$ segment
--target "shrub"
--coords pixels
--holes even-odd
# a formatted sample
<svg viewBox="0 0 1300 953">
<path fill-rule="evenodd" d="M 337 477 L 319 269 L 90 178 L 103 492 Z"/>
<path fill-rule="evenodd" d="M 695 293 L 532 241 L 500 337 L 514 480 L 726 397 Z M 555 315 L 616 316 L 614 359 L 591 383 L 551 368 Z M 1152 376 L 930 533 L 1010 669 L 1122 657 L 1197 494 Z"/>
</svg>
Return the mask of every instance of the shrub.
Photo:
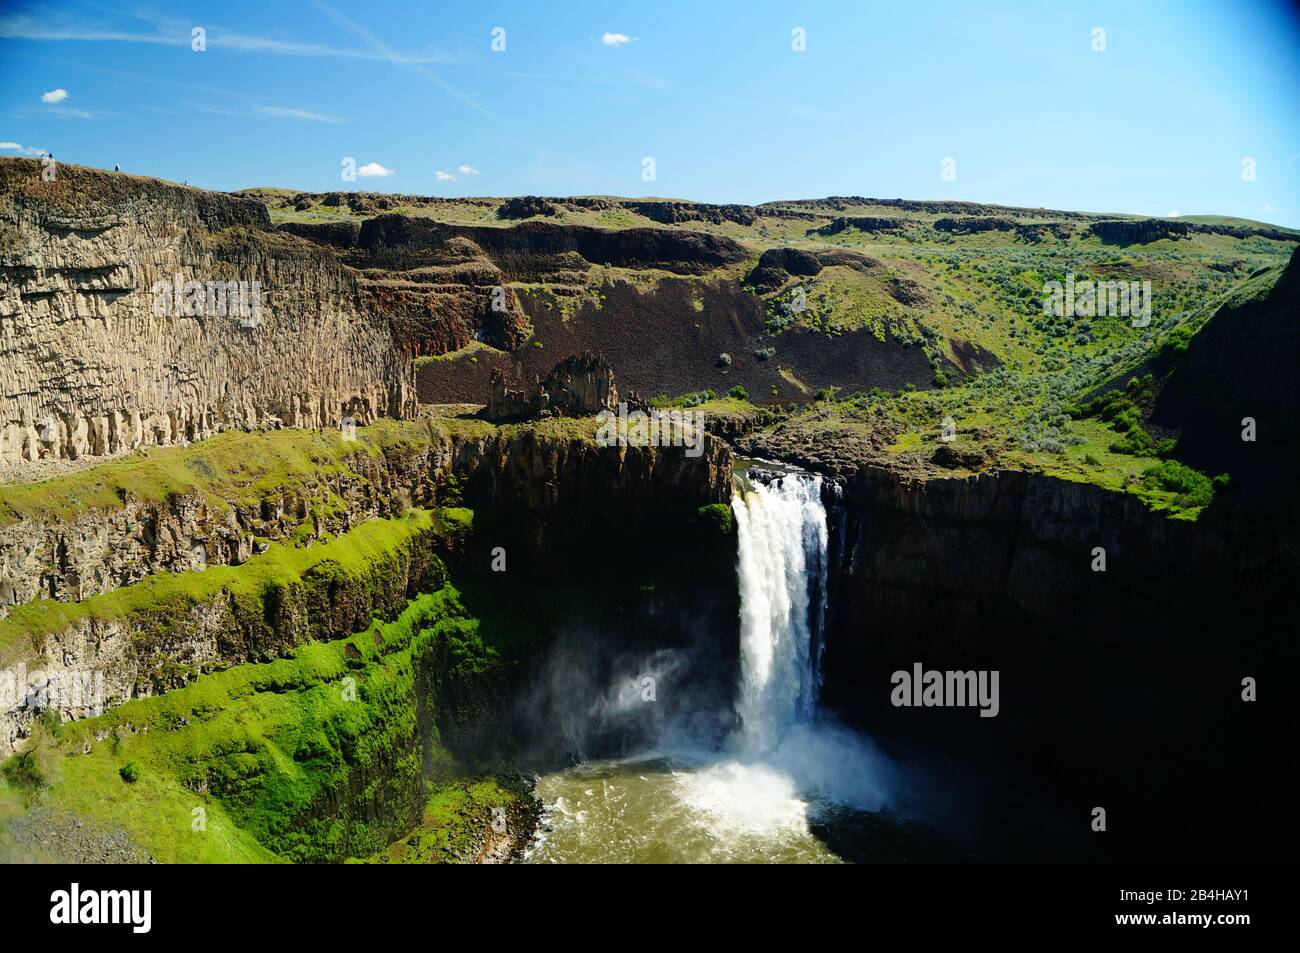
<svg viewBox="0 0 1300 953">
<path fill-rule="evenodd" d="M 15 755 L 4 764 L 3 773 L 8 783 L 17 788 L 37 789 L 45 785 L 45 777 L 37 748 L 34 746 L 29 750 Z"/>
<path fill-rule="evenodd" d="M 123 781 L 130 783 L 138 781 L 142 774 L 142 769 L 138 761 L 130 760 L 120 769 L 119 773 Z"/>
<path fill-rule="evenodd" d="M 720 535 L 728 535 L 734 530 L 734 518 L 731 508 L 726 504 L 718 503 L 701 506 L 698 510 L 698 517 L 701 523 Z"/>
<path fill-rule="evenodd" d="M 748 400 L 748 393 L 745 387 L 738 384 L 730 388 L 728 395 L 732 398 L 740 400 Z"/>
<path fill-rule="evenodd" d="M 1143 481 L 1147 486 L 1157 488 L 1177 495 L 1176 505 L 1186 508 L 1207 506 L 1211 501 L 1214 493 L 1214 487 L 1209 478 L 1202 473 L 1176 461 L 1166 460 L 1143 471 Z"/>
<path fill-rule="evenodd" d="M 1159 352 L 1162 357 L 1177 357 L 1186 352 L 1194 333 L 1187 325 L 1183 324 L 1174 328 L 1162 344 Z"/>
<path fill-rule="evenodd" d="M 689 393 L 682 397 L 679 402 L 682 407 L 687 408 L 693 408 L 716 398 L 716 392 L 711 389 Z"/>
</svg>

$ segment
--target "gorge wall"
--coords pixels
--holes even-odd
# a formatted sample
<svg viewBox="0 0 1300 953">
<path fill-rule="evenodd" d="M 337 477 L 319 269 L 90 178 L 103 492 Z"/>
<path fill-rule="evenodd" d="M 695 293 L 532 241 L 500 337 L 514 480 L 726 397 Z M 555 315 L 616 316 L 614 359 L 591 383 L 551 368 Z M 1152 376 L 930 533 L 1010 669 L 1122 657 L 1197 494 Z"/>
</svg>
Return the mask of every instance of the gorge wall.
<svg viewBox="0 0 1300 953">
<path fill-rule="evenodd" d="M 0 465 L 114 454 L 144 446 L 183 443 L 227 429 L 272 426 L 336 427 L 344 416 L 366 423 L 378 416 L 407 416 L 415 411 L 412 364 L 386 322 L 365 310 L 355 277 L 331 255 L 308 242 L 272 231 L 266 207 L 257 202 L 141 178 L 62 165 L 48 182 L 34 159 L 0 159 Z M 257 283 L 261 305 L 255 322 L 226 313 L 187 315 L 174 306 L 156 307 L 155 283 L 172 284 L 179 274 L 183 281 Z"/>
<path fill-rule="evenodd" d="M 290 432 L 218 437 L 217 442 L 171 450 L 192 484 L 173 486 L 162 498 L 114 490 L 117 502 L 68 512 L 58 502 L 85 492 L 80 473 L 51 481 L 45 503 L 0 523 L 0 582 L 5 600 L 0 620 L 0 679 L 21 685 L 33 671 L 48 679 L 74 679 L 87 672 L 103 674 L 108 705 L 177 688 L 207 669 L 274 657 L 307 640 L 335 639 L 364 628 L 372 617 L 390 618 L 415 595 L 443 585 L 433 554 L 446 551 L 445 535 L 406 515 L 466 503 L 486 514 L 472 546 L 461 537 L 456 550 L 486 566 L 492 548 L 505 545 L 520 568 L 594 557 L 593 543 L 612 556 L 626 549 L 656 555 L 655 530 L 730 496 L 731 453 L 724 442 L 708 436 L 698 457 L 679 447 L 601 447 L 544 424 L 454 433 L 426 419 L 399 425 L 402 438 L 377 448 L 363 438 L 326 469 L 289 474 L 255 492 L 224 497 L 203 483 L 202 474 L 225 444 L 253 441 L 239 451 L 252 459 L 274 459 L 277 445 L 307 438 L 307 457 L 325 461 L 329 436 L 301 437 Z M 0 756 L 9 752 L 45 704 L 39 698 L 7 697 L 0 715 Z M 0 490 L 6 508 L 22 510 L 22 489 Z M 56 706 L 67 719 L 88 714 L 74 699 Z M 293 569 L 280 583 L 275 566 L 287 560 Z M 237 571 L 253 568 L 251 585 Z"/>
<path fill-rule="evenodd" d="M 843 475 L 840 496 L 830 500 L 831 610 L 823 667 L 825 704 L 931 775 L 937 800 L 956 799 L 943 787 L 962 777 L 971 781 L 948 809 L 980 829 L 989 849 L 1011 859 L 1053 860 L 1070 855 L 1111 860 L 1275 856 L 1287 798 L 1277 729 L 1288 694 L 1276 674 L 1294 669 L 1295 651 L 1279 630 L 1299 554 L 1292 536 L 1242 518 L 1239 510 L 1217 501 L 1195 522 L 1168 518 L 1129 494 L 1019 471 L 913 482 L 882 470 Z M 970 707 L 899 708 L 891 703 L 892 673 L 918 665 L 937 671 L 998 671 L 1001 704 L 996 718 L 981 719 Z M 1123 820 L 1123 838 L 1090 840 L 1085 813 L 1098 804 Z M 1231 833 L 1210 824 L 1193 840 L 1185 832 L 1209 811 L 1227 811 L 1244 820 Z M 1242 700 L 1244 677 L 1271 684 L 1271 697 L 1252 704 Z M 1105 552 L 1104 572 L 1097 569 L 1098 547 Z"/>
</svg>

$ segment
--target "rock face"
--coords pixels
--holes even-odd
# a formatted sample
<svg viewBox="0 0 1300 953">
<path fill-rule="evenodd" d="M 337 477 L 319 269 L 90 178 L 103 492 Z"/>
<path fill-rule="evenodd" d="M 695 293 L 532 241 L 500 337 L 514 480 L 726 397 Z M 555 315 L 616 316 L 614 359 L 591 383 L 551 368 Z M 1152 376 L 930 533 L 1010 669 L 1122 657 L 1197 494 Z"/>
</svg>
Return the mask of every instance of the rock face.
<svg viewBox="0 0 1300 953">
<path fill-rule="evenodd" d="M 562 208 L 553 202 L 538 196 L 520 196 L 507 199 L 496 212 L 498 218 L 511 220 L 542 216 L 550 217 L 559 214 Z"/>
<path fill-rule="evenodd" d="M 824 267 L 841 266 L 852 268 L 859 271 L 870 271 L 881 267 L 879 262 L 859 253 L 847 250 L 807 251 L 790 247 L 777 247 L 765 251 L 745 279 L 747 284 L 763 294 L 778 290 L 793 277 L 812 277 L 818 275 Z"/>
<path fill-rule="evenodd" d="M 522 391 L 509 389 L 502 374 L 494 369 L 490 382 L 492 390 L 486 412 L 489 419 L 496 421 L 526 420 L 541 416 L 591 416 L 607 410 L 616 411 L 619 400 L 612 369 L 604 358 L 587 351 L 580 355 L 573 355 L 558 363 L 544 381 L 535 379 L 532 385 Z"/>
<path fill-rule="evenodd" d="M 691 222 L 706 222 L 714 224 L 730 221 L 744 225 L 751 225 L 757 220 L 753 207 L 733 204 L 721 205 L 701 203 L 663 201 L 621 201 L 621 205 L 662 224 L 677 224 Z"/>
<path fill-rule="evenodd" d="M 369 316 L 353 275 L 319 247 L 272 231 L 266 209 L 260 203 L 146 179 L 61 166 L 54 181 L 42 181 L 38 162 L 3 158 L 0 166 L 0 466 L 121 453 L 144 446 L 183 443 L 229 428 L 337 426 L 343 417 L 359 421 L 414 413 L 414 371 L 385 320 Z M 211 283 L 211 290 L 195 298 L 185 282 Z M 236 288 L 249 308 L 233 315 Z M 183 295 L 173 295 L 179 275 Z"/>
<path fill-rule="evenodd" d="M 533 325 L 512 282 L 544 283 L 579 295 L 596 267 L 657 269 L 683 275 L 701 275 L 744 260 L 748 253 L 742 244 L 721 236 L 660 228 L 607 229 L 534 220 L 507 227 L 449 224 L 422 217 L 383 215 L 359 223 L 284 224 L 280 230 L 300 235 L 331 250 L 357 274 L 365 309 L 391 324 L 400 343 L 415 356 L 448 354 L 477 341 L 508 352 L 527 344 Z M 553 201 L 533 196 L 507 200 L 497 211 L 502 220 L 557 214 L 562 209 Z M 598 207 L 609 204 L 600 199 L 565 200 L 565 207 Z M 486 387 L 474 396 L 481 402 Z"/>
<path fill-rule="evenodd" d="M 1095 222 L 1089 226 L 1088 231 L 1107 243 L 1124 245 L 1133 244 L 1143 244 L 1163 239 L 1189 238 L 1194 234 L 1213 234 L 1239 238 L 1256 237 L 1280 241 L 1295 242 L 1299 233 L 1290 230 L 1270 227 L 1215 224 L 1156 219 L 1140 220 L 1104 220 Z"/>
<path fill-rule="evenodd" d="M 1189 237 L 1192 231 L 1190 223 L 1152 219 L 1133 221 L 1112 220 L 1095 222 L 1089 228 L 1090 233 L 1096 236 L 1104 242 L 1123 245 L 1134 244 L 1144 244 L 1167 238 L 1175 239 Z"/>
<path fill-rule="evenodd" d="M 852 229 L 870 233 L 889 232 L 900 232 L 906 229 L 908 223 L 902 218 L 864 216 L 839 216 L 825 226 L 809 230 L 809 234 L 834 235 Z"/>
<path fill-rule="evenodd" d="M 1018 835 L 1036 810 L 1068 830 L 1083 813 L 1080 790 L 1143 818 L 1144 835 L 1132 843 L 1100 846 L 1118 858 L 1281 855 L 1270 838 L 1293 798 L 1276 753 L 1292 741 L 1285 695 L 1271 714 L 1242 700 L 1243 681 L 1295 670 L 1296 651 L 1285 625 L 1298 562 L 1294 536 L 1268 543 L 1208 510 L 1195 522 L 1167 518 L 1131 495 L 1035 474 L 1004 472 L 972 477 L 910 481 L 870 469 L 844 479 L 841 498 L 829 498 L 831 547 L 830 616 L 823 665 L 823 701 L 837 713 L 906 749 L 930 750 L 960 766 L 948 776 L 991 776 L 998 792 L 970 795 L 997 830 L 986 849 L 1058 858 L 1067 848 Z M 984 720 L 966 708 L 900 708 L 891 696 L 893 673 L 919 665 L 934 671 L 996 671 L 1000 677 L 1000 714 Z M 1208 803 L 1261 819 L 1246 823 L 1251 836 L 1214 832 L 1213 843 L 1188 844 L 1186 834 Z M 1261 780 L 1241 796 L 1239 778 L 1254 771 Z M 1081 824 L 1079 850 L 1099 849 Z M 1159 739 L 1160 765 L 1153 767 L 1153 739 Z M 1004 809 L 1003 791 L 1021 798 Z"/>
<path fill-rule="evenodd" d="M 418 593 L 434 591 L 447 581 L 440 556 L 446 540 L 436 530 L 424 529 L 415 532 L 399 546 L 379 555 L 362 571 L 347 572 L 329 559 L 310 567 L 292 585 L 274 585 L 252 595 L 224 588 L 200 597 L 190 605 L 160 604 L 155 609 L 104 617 L 84 616 L 32 640 L 32 645 L 7 645 L 0 653 L 0 757 L 6 757 L 42 710 L 53 709 L 64 719 L 86 718 L 136 697 L 156 695 L 182 686 L 202 672 L 244 662 L 272 660 L 307 640 L 335 640 L 365 629 L 374 618 L 393 619 Z"/>
<path fill-rule="evenodd" d="M 1013 220 L 996 217 L 972 217 L 968 218 L 939 218 L 933 223 L 934 230 L 958 234 L 971 234 L 989 231 L 1011 231 L 1016 229 L 1017 223 Z"/>
<path fill-rule="evenodd" d="M 1295 475 L 1300 465 L 1300 400 L 1295 387 L 1282 383 L 1291 380 L 1300 361 L 1300 254 L 1298 250 L 1270 288 L 1267 274 L 1258 275 L 1213 315 L 1192 339 L 1184 355 L 1171 361 L 1158 357 L 1149 368 L 1165 381 L 1154 406 L 1150 422 L 1178 435 L 1178 458 L 1208 474 L 1229 473 L 1237 521 L 1270 524 L 1281 534 L 1300 524 L 1300 500 L 1295 492 Z M 1239 439 L 1246 416 L 1269 435 L 1253 442 Z"/>
<path fill-rule="evenodd" d="M 490 262 L 478 262 L 481 269 L 498 271 L 505 280 L 562 280 L 566 273 L 583 272 L 594 265 L 664 269 L 679 274 L 705 274 L 718 267 L 743 261 L 748 254 L 744 246 L 729 238 L 709 234 L 652 228 L 609 229 L 531 221 L 510 227 L 456 225 L 398 215 L 382 215 L 362 222 L 355 251 L 348 261 L 356 266 L 402 271 L 463 261 L 466 251 Z"/>
<path fill-rule="evenodd" d="M 269 540 L 316 539 L 345 532 L 375 518 L 394 518 L 406 506 L 431 507 L 463 502 L 499 518 L 504 528 L 493 539 L 511 541 L 512 559 L 529 547 L 540 561 L 590 548 L 592 539 L 614 540 L 627 531 L 629 513 L 643 513 L 646 526 L 661 526 L 666 515 L 730 499 L 732 455 L 724 442 L 706 434 L 701 454 L 692 457 L 683 447 L 598 447 L 592 442 L 548 435 L 543 424 L 471 437 L 433 431 L 427 439 L 350 457 L 347 467 L 254 503 L 229 500 L 219 507 L 196 492 L 176 492 L 160 502 L 127 498 L 119 510 L 87 510 L 70 523 L 57 519 L 20 521 L 0 530 L 0 556 L 7 609 L 38 599 L 73 601 L 113 590 L 161 573 L 243 563 Z M 153 615 L 81 619 L 37 639 L 6 642 L 0 651 L 0 759 L 8 755 L 44 704 L 5 694 L 5 685 L 30 684 L 33 671 L 67 681 L 93 671 L 108 705 L 174 688 L 209 667 L 273 657 L 308 639 L 335 638 L 363 629 L 372 616 L 390 617 L 413 593 L 431 591 L 436 535 L 420 533 L 400 549 L 375 558 L 363 577 L 325 571 L 305 573 L 301 587 L 272 587 L 252 603 L 225 592 L 180 611 L 172 605 Z M 66 719 L 86 716 L 75 695 L 56 706 Z M 342 504 L 324 507 L 327 491 Z"/>
</svg>

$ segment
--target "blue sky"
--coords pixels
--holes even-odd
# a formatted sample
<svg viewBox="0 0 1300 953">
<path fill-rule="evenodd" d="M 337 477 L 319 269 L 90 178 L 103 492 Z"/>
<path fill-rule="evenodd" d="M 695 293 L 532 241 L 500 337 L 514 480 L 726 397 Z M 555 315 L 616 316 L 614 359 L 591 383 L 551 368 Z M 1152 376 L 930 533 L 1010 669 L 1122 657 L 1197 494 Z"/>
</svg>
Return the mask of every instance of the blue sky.
<svg viewBox="0 0 1300 953">
<path fill-rule="evenodd" d="M 441 195 L 580 194 L 654 195 L 739 203 L 840 194 L 974 201 L 1141 214 L 1227 214 L 1300 227 L 1300 28 L 1289 4 L 1267 0 L 1091 3 L 1045 2 L 973 4 L 919 0 L 567 2 L 454 3 L 325 0 L 154 4 L 0 0 L 0 155 L 48 148 L 60 160 L 154 175 L 218 190 L 272 184 L 314 191 L 348 188 Z M 344 183 L 341 161 L 348 156 L 372 174 Z M 192 28 L 206 29 L 206 51 L 191 50 Z M 793 29 L 805 30 L 806 51 L 792 50 Z M 655 159 L 655 181 L 641 178 L 646 156 Z M 496 26 L 505 29 L 505 50 L 491 49 Z M 956 179 L 941 176 L 944 157 L 955 159 Z M 1255 181 L 1243 181 L 1242 161 L 1254 159 Z M 1105 51 L 1093 50 L 1097 27 L 1105 29 Z"/>
</svg>

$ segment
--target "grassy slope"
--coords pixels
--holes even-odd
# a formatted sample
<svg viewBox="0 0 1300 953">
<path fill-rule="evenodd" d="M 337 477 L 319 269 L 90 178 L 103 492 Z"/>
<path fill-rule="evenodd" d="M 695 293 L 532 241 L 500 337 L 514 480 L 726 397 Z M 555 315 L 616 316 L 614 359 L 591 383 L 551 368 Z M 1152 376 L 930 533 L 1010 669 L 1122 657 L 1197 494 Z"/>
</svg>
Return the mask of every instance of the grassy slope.
<svg viewBox="0 0 1300 953">
<path fill-rule="evenodd" d="M 225 591 L 236 597 L 258 595 L 275 586 L 285 587 L 302 580 L 304 572 L 328 562 L 337 564 L 345 573 L 361 574 L 380 557 L 401 547 L 414 535 L 444 520 L 428 511 L 414 510 L 401 519 L 371 520 L 329 542 L 302 548 L 277 543 L 240 565 L 213 566 L 205 570 L 159 574 L 76 603 L 42 599 L 17 607 L 0 624 L 0 655 L 6 655 L 81 620 L 90 619 L 105 621 L 146 617 L 161 612 L 183 612 Z"/>
<path fill-rule="evenodd" d="M 226 511 L 230 503 L 254 503 L 306 485 L 327 484 L 331 477 L 347 472 L 356 455 L 376 455 L 396 446 L 424 447 L 452 435 L 481 436 L 495 432 L 491 424 L 481 421 L 443 418 L 402 421 L 381 419 L 356 431 L 356 441 L 343 441 L 338 432 L 289 429 L 265 432 L 227 432 L 190 445 L 150 449 L 80 471 L 31 483 L 0 485 L 0 527 L 28 517 L 37 521 L 70 520 L 90 509 L 120 509 L 127 494 L 143 501 L 160 501 L 177 494 L 198 494 L 218 513 Z"/>
<path fill-rule="evenodd" d="M 300 646 L 288 657 L 266 664 L 250 664 L 198 678 L 193 684 L 159 697 L 136 699 L 99 717 L 63 726 L 38 741 L 36 753 L 44 780 L 37 786 L 13 784 L 19 756 L 9 762 L 0 798 L 12 814 L 23 799 L 69 810 L 106 829 L 124 830 L 157 859 L 166 862 L 198 862 L 339 859 L 341 853 L 371 853 L 386 844 L 396 832 L 339 809 L 334 799 L 359 776 L 366 783 L 358 802 L 401 799 L 404 784 L 419 790 L 420 754 L 410 743 L 415 733 L 415 671 L 419 658 L 446 651 L 451 675 L 466 679 L 497 664 L 497 651 L 479 640 L 477 622 L 467 617 L 453 588 L 414 599 L 402 616 L 345 640 Z M 119 772 L 131 761 L 140 767 L 138 780 L 128 783 Z M 206 829 L 195 829 L 198 808 L 205 815 Z M 347 678 L 355 679 L 355 697 L 348 697 Z"/>
</svg>

